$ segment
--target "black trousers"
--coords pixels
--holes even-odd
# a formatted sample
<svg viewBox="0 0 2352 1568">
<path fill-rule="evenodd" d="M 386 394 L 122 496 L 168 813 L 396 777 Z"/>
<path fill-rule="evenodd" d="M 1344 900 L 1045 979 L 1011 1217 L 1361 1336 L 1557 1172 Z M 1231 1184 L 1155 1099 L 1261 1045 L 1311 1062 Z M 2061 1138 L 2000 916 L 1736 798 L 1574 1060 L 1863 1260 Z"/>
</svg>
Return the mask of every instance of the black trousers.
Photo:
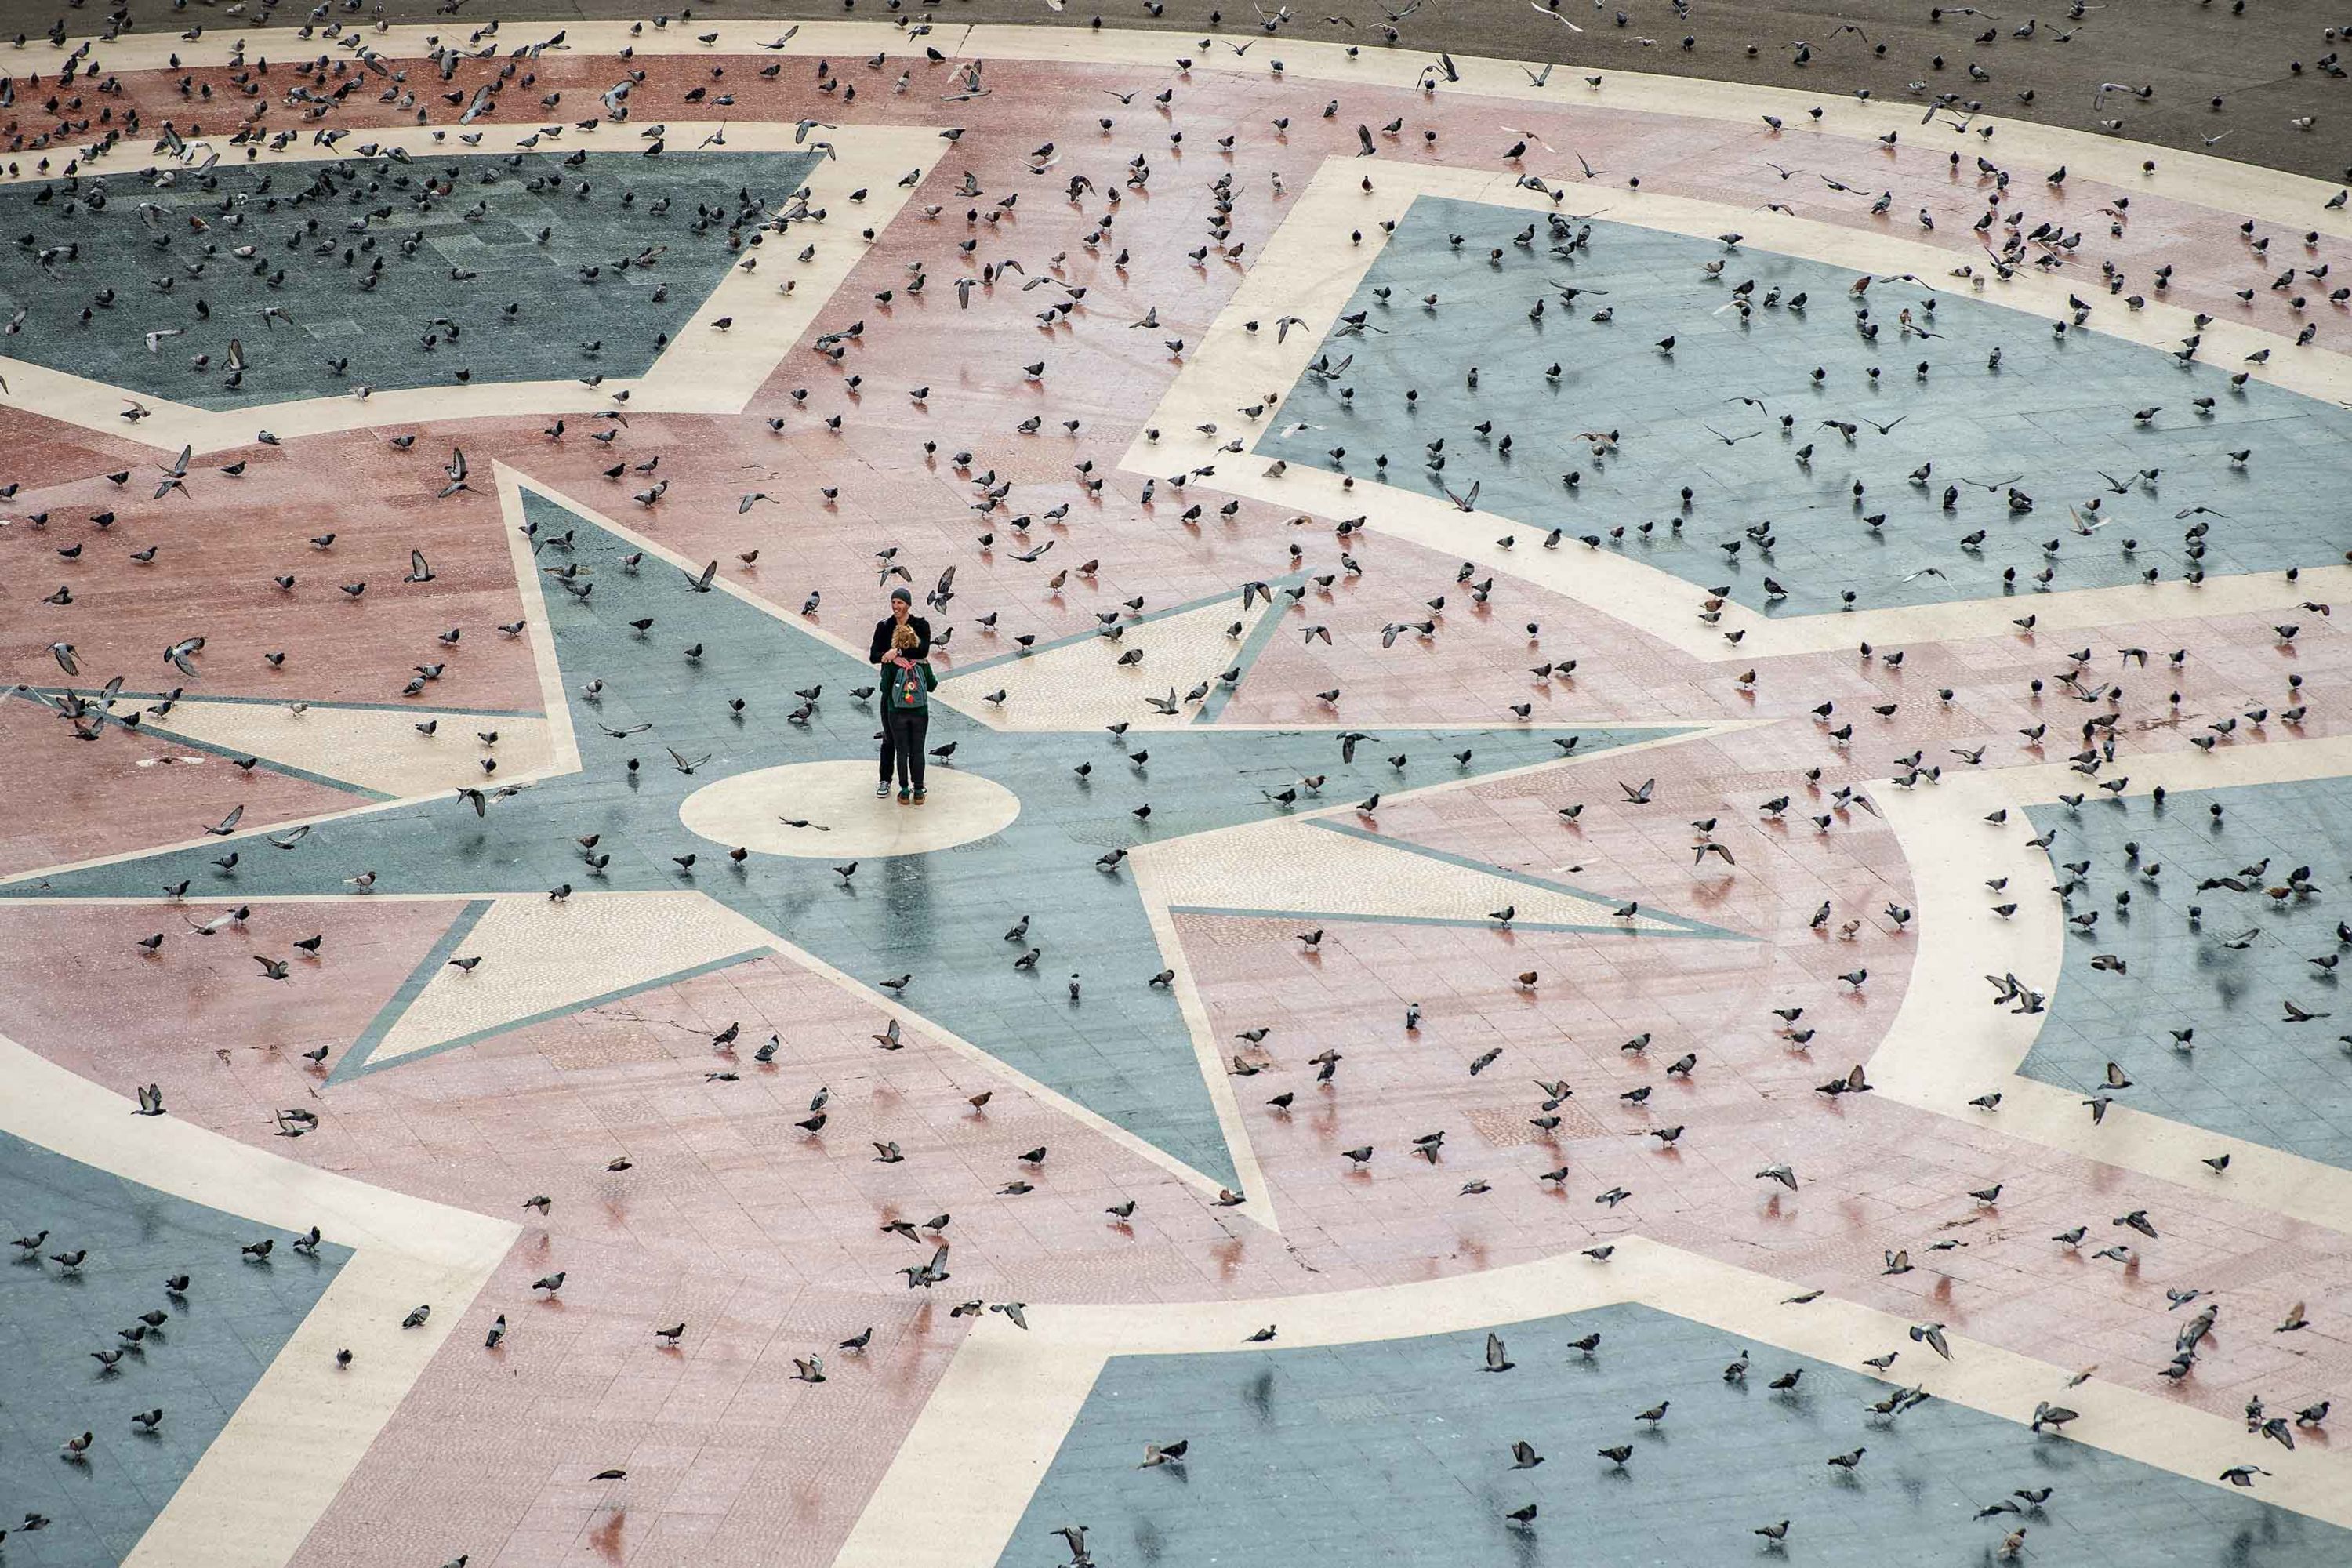
<svg viewBox="0 0 2352 1568">
<path fill-rule="evenodd" d="M 882 715 L 883 727 L 880 752 L 880 777 L 885 784 L 891 782 L 895 758 L 896 780 L 900 788 L 923 789 L 927 759 L 925 752 L 929 717 L 928 709 L 884 709 Z"/>
</svg>

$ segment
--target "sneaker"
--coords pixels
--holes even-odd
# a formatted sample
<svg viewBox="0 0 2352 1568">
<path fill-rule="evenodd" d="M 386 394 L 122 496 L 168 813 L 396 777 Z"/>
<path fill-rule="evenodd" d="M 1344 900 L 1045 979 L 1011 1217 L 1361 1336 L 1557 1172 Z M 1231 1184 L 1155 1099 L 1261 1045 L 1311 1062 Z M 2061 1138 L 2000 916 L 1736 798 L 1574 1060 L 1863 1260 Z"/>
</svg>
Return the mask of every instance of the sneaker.
<svg viewBox="0 0 2352 1568">
<path fill-rule="evenodd" d="M 912 793 L 912 801 L 916 804 L 922 804 L 926 799 L 926 791 L 919 786 Z"/>
<path fill-rule="evenodd" d="M 877 783 L 875 792 L 876 798 L 886 798 L 891 794 L 891 784 L 886 779 Z"/>
<path fill-rule="evenodd" d="M 908 790 L 902 788 L 898 792 L 897 798 L 900 804 L 907 804 L 913 797 Z"/>
</svg>

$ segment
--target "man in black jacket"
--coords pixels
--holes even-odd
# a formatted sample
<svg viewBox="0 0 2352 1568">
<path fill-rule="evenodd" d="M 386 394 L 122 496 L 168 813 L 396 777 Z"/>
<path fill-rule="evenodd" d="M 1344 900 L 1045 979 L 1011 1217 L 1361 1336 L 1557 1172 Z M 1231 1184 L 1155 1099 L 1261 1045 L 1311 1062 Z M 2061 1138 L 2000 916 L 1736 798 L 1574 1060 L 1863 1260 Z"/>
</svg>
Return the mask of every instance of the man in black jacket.
<svg viewBox="0 0 2352 1568">
<path fill-rule="evenodd" d="M 919 646 L 906 659 L 906 663 L 919 663 L 930 656 L 931 630 L 926 618 L 912 615 L 912 595 L 907 587 L 895 587 L 890 596 L 890 614 L 876 624 L 869 651 L 869 662 L 877 666 L 884 682 L 889 679 L 890 671 L 902 667 L 891 646 L 898 626 L 910 625 L 919 638 Z M 880 779 L 875 794 L 883 798 L 891 794 L 895 755 L 888 728 L 886 722 L 880 742 Z"/>
</svg>

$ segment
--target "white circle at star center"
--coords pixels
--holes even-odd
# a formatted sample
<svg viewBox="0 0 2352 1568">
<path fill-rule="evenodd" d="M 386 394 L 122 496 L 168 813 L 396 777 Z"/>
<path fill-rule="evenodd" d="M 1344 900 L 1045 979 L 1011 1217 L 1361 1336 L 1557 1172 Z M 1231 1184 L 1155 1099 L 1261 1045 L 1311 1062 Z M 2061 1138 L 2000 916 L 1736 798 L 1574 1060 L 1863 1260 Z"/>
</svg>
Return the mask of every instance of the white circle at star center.
<svg viewBox="0 0 2352 1568">
<path fill-rule="evenodd" d="M 928 770 L 926 801 L 901 805 L 895 795 L 875 796 L 876 767 L 871 762 L 842 760 L 784 765 L 732 775 L 698 789 L 681 804 L 679 814 L 685 827 L 710 842 L 771 855 L 844 862 L 855 858 L 880 858 L 943 849 L 982 838 L 1010 826 L 1019 814 L 1020 801 L 1012 791 L 982 775 L 934 765 Z M 806 820 L 808 826 L 791 827 L 785 819 Z"/>
</svg>

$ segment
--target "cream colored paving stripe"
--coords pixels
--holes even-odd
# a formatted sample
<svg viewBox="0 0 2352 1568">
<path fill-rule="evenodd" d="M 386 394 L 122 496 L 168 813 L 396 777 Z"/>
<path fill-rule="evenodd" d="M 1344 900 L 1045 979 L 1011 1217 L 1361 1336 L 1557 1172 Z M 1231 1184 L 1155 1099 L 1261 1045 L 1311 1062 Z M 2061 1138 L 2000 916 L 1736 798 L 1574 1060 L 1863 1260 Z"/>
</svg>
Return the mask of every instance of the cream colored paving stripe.
<svg viewBox="0 0 2352 1568">
<path fill-rule="evenodd" d="M 1914 883 L 1916 956 L 1904 999 L 1867 1071 L 1882 1096 L 2090 1160 L 2165 1180 L 2336 1231 L 2352 1233 L 2352 1172 L 2137 1110 L 2120 1098 L 2095 1126 L 2081 1095 L 2017 1073 L 2048 1015 L 2017 1015 L 1994 1001 L 1986 974 L 2013 973 L 2026 985 L 2055 998 L 2064 952 L 2064 908 L 2046 892 L 2053 862 L 2027 842 L 2034 834 L 2021 809 L 2093 786 L 2063 763 L 1945 775 L 1941 784 L 1904 791 L 1880 782 L 1869 790 L 1900 844 Z M 2128 795 L 2327 778 L 2352 772 L 2352 736 L 2306 742 L 2278 742 L 2133 758 Z M 1994 914 L 1985 879 L 2005 875 L 2024 892 L 2008 921 Z M 1998 1090 L 2002 1099 L 1996 1111 L 1970 1106 L 1969 1100 Z M 2225 1152 L 2231 1161 L 2225 1174 L 2213 1173 L 2201 1160 Z M 2011 817 L 1998 827 L 1981 818 L 2005 806 Z"/>
<path fill-rule="evenodd" d="M 1306 1296 L 1175 1304 L 1028 1307 L 1026 1331 L 985 1314 L 976 1323 L 834 1563 L 834 1568 L 959 1568 L 999 1559 L 1108 1360 L 1115 1355 L 1254 1352 L 1245 1337 L 1269 1322 L 1279 1326 L 1277 1351 L 1486 1329 L 1629 1302 L 1717 1326 L 1733 1343 L 1772 1345 L 1885 1382 L 1863 1359 L 1906 1343 L 1906 1321 L 1832 1297 L 1795 1307 L 1788 1282 L 1638 1237 L 1624 1238 L 1605 1265 L 1574 1255 L 1424 1282 Z M 2024 1424 L 2045 1398 L 2080 1411 L 2066 1438 L 2213 1486 L 2224 1466 L 2256 1461 L 2273 1473 L 2260 1483 L 2263 1501 L 2339 1525 L 2352 1526 L 2352 1458 L 2307 1444 L 2289 1453 L 2247 1434 L 2237 1421 L 2096 1378 L 2069 1389 L 2069 1370 L 1959 1336 L 1950 1336 L 1951 1361 L 1929 1359 L 1916 1375 L 1932 1396 Z"/>
<path fill-rule="evenodd" d="M 504 535 L 516 580 L 520 607 L 524 618 L 548 733 L 543 773 L 522 777 L 556 776 L 579 771 L 583 763 L 547 610 L 538 558 L 531 536 L 524 531 L 528 519 L 516 476 L 502 465 L 494 465 L 494 479 Z"/>
<path fill-rule="evenodd" d="M 1386 241 L 1381 224 L 1400 220 L 1418 195 L 1442 196 L 1533 213 L 1561 210 L 1510 176 L 1457 168 L 1328 159 L 1292 203 L 1290 212 L 1146 422 L 1160 437 L 1139 436 L 1120 461 L 1129 471 L 1161 476 L 1213 465 L 1215 489 L 1327 518 L 1363 515 L 1370 528 L 1540 586 L 1633 625 L 1692 657 L 1718 663 L 1823 651 L 1867 641 L 1888 644 L 2005 635 L 2021 601 L 2000 598 L 1798 616 L 1772 616 L 1727 602 L 1716 626 L 1699 621 L 1702 588 L 1622 552 L 1567 540 L 1543 550 L 1544 528 L 1371 481 L 1353 486 L 1326 469 L 1219 449 L 1272 426 Z M 1880 274 L 1911 274 L 1924 289 L 1979 299 L 2049 321 L 2071 317 L 2067 280 L 2021 273 L 2007 282 L 1949 276 L 1962 258 L 1930 244 L 1782 215 L 1663 195 L 1576 190 L 1590 216 L 1703 238 L 1738 228 L 1752 248 Z M 2035 595 L 2025 604 L 2053 633 L 2130 620 L 2270 612 L 2314 597 L 2352 594 L 2352 565 L 2307 569 L 2298 584 L 2278 573 Z M 2208 326 L 2215 363 L 2232 363 L 2258 348 L 2277 350 L 2257 376 L 2315 399 L 2352 400 L 2352 359 L 2248 328 Z M 2153 302 L 2138 313 L 2114 309 L 2100 329 L 2122 340 L 2167 350 L 2195 331 L 2191 311 Z M 1288 315 L 1305 318 L 1286 336 L 1247 328 Z M 1258 421 L 1238 423 L 1235 405 L 1263 396 L 1267 405 Z"/>
<path fill-rule="evenodd" d="M 1238 594 L 1191 609 L 1121 624 L 1118 640 L 1089 636 L 1006 660 L 994 658 L 941 679 L 939 689 L 961 710 L 1002 731 L 1064 731 L 1124 722 L 1138 731 L 1176 731 L 1192 727 L 1199 705 L 1180 700 L 1197 683 L 1215 687 L 1222 671 L 1239 664 L 1246 679 L 1249 643 L 1263 619 L 1282 614 L 1268 598 L 1242 610 Z M 1149 704 L 1164 694 L 1179 698 L 1176 711 L 1162 714 Z M 1144 655 L 1139 664 L 1122 666 L 1118 660 L 1129 651 Z M 1003 703 L 988 702 L 987 695 L 1003 692 Z M 1239 625 L 1241 635 L 1228 637 L 1226 627 Z"/>
<path fill-rule="evenodd" d="M 489 960 L 490 980 L 445 965 L 435 972 L 367 1057 L 371 1069 L 456 1040 L 509 1028 L 541 1015 L 568 1011 L 594 997 L 638 987 L 769 943 L 768 932 L 698 891 L 637 893 L 576 893 L 559 903 L 538 894 L 497 897 L 463 942 L 463 953 Z"/>
<path fill-rule="evenodd" d="M 579 381 L 490 382 L 380 391 L 366 398 L 341 395 L 216 411 L 142 394 L 134 399 L 152 412 L 134 425 L 121 416 L 134 396 L 124 389 L 14 358 L 0 358 L 1 400 L 76 426 L 174 451 L 192 445 L 199 455 L 249 444 L 265 428 L 281 438 L 383 426 L 529 415 L 580 415 L 625 406 L 634 413 L 740 413 L 788 351 L 806 333 L 870 245 L 859 230 L 883 231 L 912 193 L 900 178 L 928 164 L 947 145 L 929 128 L 863 125 L 815 132 L 809 139 L 832 142 L 838 156 L 821 159 L 808 175 L 809 205 L 827 210 L 825 221 L 799 223 L 756 249 L 746 248 L 643 377 L 610 379 L 593 388 Z M 496 124 L 478 127 L 484 140 L 477 149 L 434 142 L 425 126 L 354 132 L 332 149 L 300 140 L 278 152 L 258 148 L 257 165 L 358 157 L 356 146 L 369 142 L 423 158 L 509 153 L 537 126 Z M 728 152 L 789 152 L 796 146 L 793 124 L 751 123 L 724 127 Z M 641 152 L 637 132 L 624 123 L 541 146 L 541 151 Z M 720 128 L 719 122 L 671 122 L 667 129 L 668 144 L 684 153 Z M 16 183 L 36 180 L 31 163 L 21 162 Z M 126 156 L 102 169 L 119 177 L 129 171 Z M 730 316 L 732 328 L 722 332 L 710 323 Z M 856 205 L 846 198 L 862 186 L 867 195 Z M 815 252 L 805 263 L 796 258 L 808 246 Z"/>
<path fill-rule="evenodd" d="M 1362 919 L 1438 920 L 1486 923 L 1490 912 L 1510 905 L 1520 926 L 1569 925 L 1673 935 L 1685 929 L 1644 911 L 1618 921 L 1601 894 L 1583 899 L 1473 865 L 1433 858 L 1395 840 L 1332 831 L 1312 820 L 1280 816 L 1221 833 L 1182 837 L 1139 850 L 1133 858 L 1147 865 L 1156 896 L 1177 908 L 1295 910 Z M 1331 822 L 1360 820 L 1349 807 Z"/>
<path fill-rule="evenodd" d="M 59 1154 L 205 1206 L 289 1231 L 320 1226 L 325 1238 L 355 1252 L 125 1561 L 138 1568 L 167 1568 L 201 1562 L 207 1568 L 275 1568 L 291 1556 L 520 1232 L 516 1225 L 407 1196 L 282 1158 L 170 1118 L 140 1119 L 121 1097 L 0 1036 L 0 1130 Z M 404 1331 L 401 1320 L 421 1303 L 434 1310 L 424 1328 Z M 349 1369 L 333 1364 L 336 1348 L 355 1352 Z"/>
<path fill-rule="evenodd" d="M 1739 719 L 1696 721 L 1662 717 L 1614 717 L 1582 726 L 1587 729 L 1675 729 L 1678 731 L 1580 756 L 1559 756 L 1517 767 L 1461 776 L 1382 795 L 1383 803 L 1391 806 L 1606 760 L 1610 767 L 1646 751 L 1696 742 L 1783 722 L 1778 719 Z M 1178 843 L 1189 849 L 1231 837 L 1238 838 L 1325 819 L 1339 823 L 1357 822 L 1354 803 L 1341 801 L 1259 822 L 1248 822 L 1187 835 L 1181 840 L 1139 846 L 1129 858 L 1152 857 Z M 1217 729 L 1298 733 L 1302 726 L 1260 725 L 1217 725 Z"/>
<path fill-rule="evenodd" d="M 122 71 L 223 65 L 240 46 L 248 60 L 348 57 L 358 47 L 401 58 L 423 56 L 436 39 L 457 47 L 514 55 L 563 33 L 562 53 L 614 60 L 624 47 L 642 56 L 770 55 L 765 46 L 781 43 L 782 54 L 853 59 L 886 51 L 901 58 L 935 47 L 952 62 L 1019 60 L 1132 68 L 1154 82 L 1175 78 L 1178 58 L 1194 59 L 1193 84 L 1239 78 L 1342 87 L 1414 88 L 1436 65 L 1433 49 L 1369 47 L 1351 55 L 1345 44 L 1250 33 L 1235 41 L 1255 46 L 1257 62 L 1223 70 L 1215 35 L 1119 29 L 983 25 L 906 26 L 867 22 L 695 21 L 633 33 L 626 20 L 509 24 L 487 36 L 453 17 L 446 23 L 298 37 L 293 29 L 209 30 L 193 41 L 160 30 L 90 43 L 93 70 Z M 1786 149 L 1827 140 L 1857 144 L 1895 131 L 1916 146 L 1924 139 L 1919 102 L 1859 101 L 1841 93 L 1812 93 L 1676 76 L 1607 69 L 1595 88 L 1584 79 L 1596 73 L 1564 56 L 1548 86 L 1535 87 L 1515 59 L 1455 55 L 1458 81 L 1437 83 L 1435 92 L 1569 110 L 1600 109 L 1724 122 L 1766 133 L 1760 116 L 1773 113 L 1792 128 L 1776 142 Z M 1987 114 L 1972 123 L 1997 130 L 1992 142 L 1969 142 L 2031 179 L 2063 164 L 2073 176 L 2306 230 L 2352 236 L 2352 211 L 2324 209 L 2331 184 L 2203 154 Z M 925 89 L 944 93 L 945 70 L 922 80 Z M 1959 146 L 1959 138 L 1938 128 L 1933 146 Z"/>
<path fill-rule="evenodd" d="M 541 776 L 551 770 L 550 726 L 541 716 L 398 708 L 312 708 L 298 713 L 292 704 L 257 700 L 225 701 L 182 696 L 166 717 L 142 725 L 142 733 L 165 740 L 182 738 L 251 755 L 388 795 L 415 797 L 517 777 Z M 478 763 L 493 756 L 502 770 L 497 779 L 487 779 Z M 429 741 L 416 732 L 416 724 L 436 721 L 436 734 Z M 494 748 L 478 741 L 487 731 L 499 736 Z"/>
</svg>

